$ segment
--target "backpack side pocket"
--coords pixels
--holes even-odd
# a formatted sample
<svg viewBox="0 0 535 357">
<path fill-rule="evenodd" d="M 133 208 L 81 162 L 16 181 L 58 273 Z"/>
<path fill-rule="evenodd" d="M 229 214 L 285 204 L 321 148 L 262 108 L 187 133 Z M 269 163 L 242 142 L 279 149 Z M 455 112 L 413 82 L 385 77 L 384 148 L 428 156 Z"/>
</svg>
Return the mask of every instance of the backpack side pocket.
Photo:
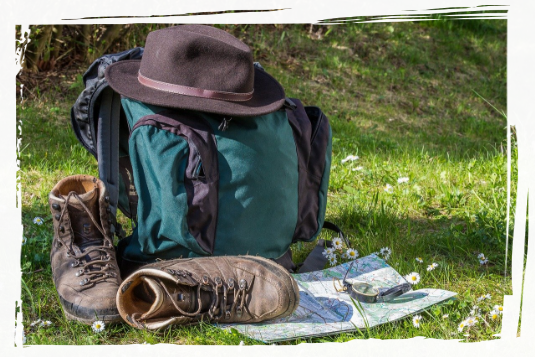
<svg viewBox="0 0 535 357">
<path fill-rule="evenodd" d="M 132 154 L 144 161 L 134 161 L 136 176 L 136 185 L 140 199 L 138 222 L 138 234 L 143 250 L 159 256 L 181 256 L 184 247 L 198 254 L 205 255 L 213 253 L 215 240 L 218 211 L 218 185 L 219 177 L 216 140 L 211 128 L 202 118 L 191 113 L 186 114 L 174 111 L 168 111 L 157 114 L 148 115 L 140 119 L 133 127 L 132 136 L 137 135 L 136 142 L 131 145 L 137 152 Z M 146 128 L 138 134 L 140 128 Z"/>
</svg>

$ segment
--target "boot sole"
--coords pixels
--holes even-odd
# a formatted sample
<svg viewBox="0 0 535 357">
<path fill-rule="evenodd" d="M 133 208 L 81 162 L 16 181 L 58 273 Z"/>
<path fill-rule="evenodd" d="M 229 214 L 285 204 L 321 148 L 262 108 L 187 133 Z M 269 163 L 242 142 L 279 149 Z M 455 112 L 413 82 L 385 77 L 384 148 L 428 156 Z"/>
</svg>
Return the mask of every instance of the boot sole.
<svg viewBox="0 0 535 357">
<path fill-rule="evenodd" d="M 63 311 L 65 316 L 67 320 L 76 321 L 80 322 L 87 325 L 92 325 L 95 321 L 99 320 L 104 322 L 108 325 L 114 325 L 123 322 L 122 318 L 119 314 L 115 315 L 111 315 L 99 316 L 97 320 L 96 318 L 91 319 L 87 319 L 76 316 L 71 314 L 67 311 L 64 309 Z"/>
</svg>

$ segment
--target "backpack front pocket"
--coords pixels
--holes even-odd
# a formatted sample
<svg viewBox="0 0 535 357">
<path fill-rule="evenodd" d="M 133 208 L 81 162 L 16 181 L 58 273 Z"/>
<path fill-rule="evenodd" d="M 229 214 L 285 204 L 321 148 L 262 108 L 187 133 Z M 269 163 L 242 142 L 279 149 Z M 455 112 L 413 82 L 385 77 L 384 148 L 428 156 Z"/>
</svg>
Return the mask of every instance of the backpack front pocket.
<svg viewBox="0 0 535 357">
<path fill-rule="evenodd" d="M 144 116 L 134 125 L 130 139 L 130 149 L 137 191 L 140 197 L 138 209 L 138 237 L 143 253 L 169 257 L 183 255 L 184 248 L 200 255 L 212 254 L 214 249 L 218 211 L 218 190 L 219 174 L 216 139 L 211 128 L 202 117 L 189 112 L 166 111 L 161 113 Z"/>
</svg>

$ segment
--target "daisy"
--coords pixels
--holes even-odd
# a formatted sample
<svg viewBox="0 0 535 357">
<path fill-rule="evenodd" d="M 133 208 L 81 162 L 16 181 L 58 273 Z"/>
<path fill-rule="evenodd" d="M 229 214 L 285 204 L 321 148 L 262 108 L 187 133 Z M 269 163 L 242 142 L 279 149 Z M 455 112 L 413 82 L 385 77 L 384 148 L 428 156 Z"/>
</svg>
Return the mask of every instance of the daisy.
<svg viewBox="0 0 535 357">
<path fill-rule="evenodd" d="M 137 345 L 137 349 L 139 352 L 140 353 L 144 353 L 148 351 L 150 346 L 150 343 L 144 342 L 141 344 Z"/>
<path fill-rule="evenodd" d="M 414 259 L 416 260 L 416 261 L 420 263 L 423 263 L 423 259 L 420 257 L 418 257 Z"/>
<path fill-rule="evenodd" d="M 35 321 L 30 324 L 30 327 L 32 327 L 39 324 L 39 325 L 43 322 L 41 321 L 43 320 L 39 319 Z"/>
<path fill-rule="evenodd" d="M 341 250 L 342 248 L 342 239 L 337 237 L 332 240 L 333 248 L 336 250 Z"/>
<path fill-rule="evenodd" d="M 341 163 L 344 163 L 350 161 L 354 161 L 358 159 L 359 159 L 359 157 L 355 155 L 350 155 L 348 156 L 344 159 L 341 160 Z"/>
<path fill-rule="evenodd" d="M 352 171 L 359 171 L 363 169 L 363 167 L 362 166 L 358 166 L 358 167 L 352 169 Z"/>
<path fill-rule="evenodd" d="M 336 265 L 337 261 L 337 259 L 335 255 L 332 255 L 328 257 L 329 262 L 331 266 L 332 266 Z"/>
<path fill-rule="evenodd" d="M 244 341 L 240 341 L 239 346 L 244 346 L 245 345 Z"/>
<path fill-rule="evenodd" d="M 43 220 L 41 217 L 36 217 L 33 219 L 33 223 L 38 225 L 42 225 L 44 221 Z"/>
<path fill-rule="evenodd" d="M 413 285 L 417 284 L 420 280 L 420 276 L 417 272 L 413 272 L 403 277 L 412 285 Z"/>
<path fill-rule="evenodd" d="M 22 245 L 25 245 L 27 242 L 27 238 L 23 236 L 22 243 Z"/>
<path fill-rule="evenodd" d="M 448 319 L 449 318 L 449 314 L 445 314 L 441 317 L 444 319 Z"/>
<path fill-rule="evenodd" d="M 481 253 L 477 255 L 478 259 L 483 260 L 485 259 L 485 257 L 483 253 Z"/>
<path fill-rule="evenodd" d="M 397 182 L 400 183 L 406 183 L 410 180 L 409 179 L 408 177 L 402 177 L 398 178 Z"/>
<path fill-rule="evenodd" d="M 329 258 L 329 257 L 334 255 L 334 248 L 325 248 L 323 252 L 322 253 L 325 257 Z"/>
<path fill-rule="evenodd" d="M 96 321 L 92 324 L 92 328 L 94 332 L 99 333 L 103 331 L 104 331 L 105 327 L 105 323 L 104 322 L 99 320 L 100 321 Z"/>
<path fill-rule="evenodd" d="M 436 269 L 439 265 L 438 263 L 431 263 L 433 264 L 429 265 L 428 264 L 427 271 L 431 271 Z"/>
<path fill-rule="evenodd" d="M 386 191 L 388 193 L 393 193 L 393 188 L 390 184 L 386 184 L 385 189 L 384 187 L 384 191 Z"/>
<path fill-rule="evenodd" d="M 492 320 L 497 320 L 499 318 L 500 312 L 496 311 L 497 310 L 492 310 L 489 314 Z"/>
<path fill-rule="evenodd" d="M 40 323 L 40 326 L 44 327 L 48 327 L 52 325 L 52 322 L 47 320 L 48 321 L 44 321 Z"/>
<path fill-rule="evenodd" d="M 494 308 L 494 310 L 498 312 L 501 315 L 503 312 L 503 306 L 499 305 L 495 305 Z"/>
<path fill-rule="evenodd" d="M 485 260 L 480 260 L 480 265 L 484 265 L 488 263 L 488 259 L 483 259 Z"/>
<path fill-rule="evenodd" d="M 15 342 L 19 344 L 20 345 L 22 345 L 26 343 L 26 336 L 24 335 L 15 335 Z"/>
<path fill-rule="evenodd" d="M 420 323 L 422 319 L 422 316 L 418 315 L 417 315 L 415 316 L 414 316 L 412 320 L 413 324 L 416 328 L 419 328 L 420 327 Z"/>
<path fill-rule="evenodd" d="M 384 247 L 380 249 L 380 254 L 383 255 L 390 255 L 391 253 L 391 249 L 387 247 Z"/>
<path fill-rule="evenodd" d="M 467 326 L 474 326 L 478 321 L 476 316 L 471 316 L 467 318 L 466 321 Z"/>
<path fill-rule="evenodd" d="M 492 351 L 496 348 L 496 344 L 492 341 L 487 341 L 487 346 L 486 344 L 487 350 Z"/>
<path fill-rule="evenodd" d="M 491 298 L 491 294 L 490 293 L 486 293 L 488 294 L 484 295 L 484 298 L 490 300 Z"/>
<path fill-rule="evenodd" d="M 350 248 L 346 251 L 345 255 L 347 259 L 352 259 L 352 260 L 356 259 L 359 255 L 358 251 L 354 249 Z"/>
<path fill-rule="evenodd" d="M 464 328 L 467 324 L 466 320 L 462 321 L 458 326 L 458 331 L 461 332 L 462 332 Z"/>
</svg>

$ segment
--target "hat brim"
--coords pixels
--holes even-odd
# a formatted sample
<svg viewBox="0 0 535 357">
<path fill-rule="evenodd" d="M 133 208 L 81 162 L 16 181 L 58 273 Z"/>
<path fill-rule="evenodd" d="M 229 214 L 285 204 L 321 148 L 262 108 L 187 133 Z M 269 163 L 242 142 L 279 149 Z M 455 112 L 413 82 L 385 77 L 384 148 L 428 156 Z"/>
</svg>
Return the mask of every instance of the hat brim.
<svg viewBox="0 0 535 357">
<path fill-rule="evenodd" d="M 285 100 L 284 90 L 277 80 L 263 70 L 255 67 L 254 90 L 252 98 L 246 101 L 227 101 L 215 99 L 189 96 L 153 89 L 145 86 L 140 83 L 137 76 L 142 60 L 126 60 L 111 64 L 106 68 L 105 76 L 111 88 L 123 96 L 149 104 L 166 107 L 194 110 L 225 115 L 244 116 L 256 116 L 271 113 L 281 108 Z"/>
</svg>

